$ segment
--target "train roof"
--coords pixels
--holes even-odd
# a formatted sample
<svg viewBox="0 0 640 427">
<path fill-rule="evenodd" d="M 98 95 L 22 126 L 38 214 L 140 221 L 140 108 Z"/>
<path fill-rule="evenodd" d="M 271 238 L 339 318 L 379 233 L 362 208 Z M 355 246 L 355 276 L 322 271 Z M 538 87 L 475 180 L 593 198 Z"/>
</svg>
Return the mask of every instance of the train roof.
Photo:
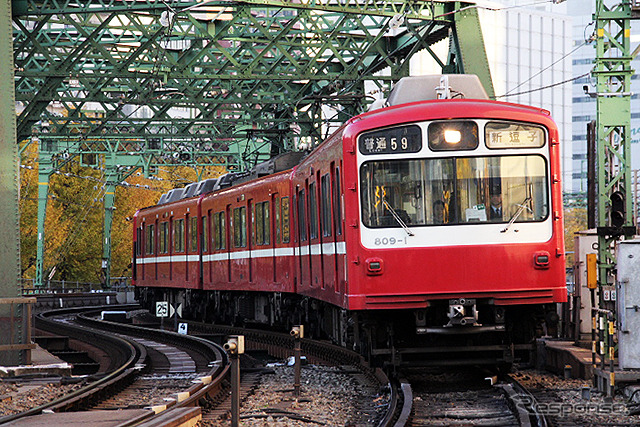
<svg viewBox="0 0 640 427">
<path fill-rule="evenodd" d="M 388 106 L 393 106 L 420 101 L 460 98 L 465 99 L 483 99 L 488 100 L 489 98 L 484 88 L 479 79 L 476 75 L 462 74 L 454 74 L 450 75 L 432 75 L 405 77 L 399 80 L 393 88 L 387 100 Z"/>
<path fill-rule="evenodd" d="M 217 178 L 212 178 L 197 182 L 190 183 L 186 187 L 174 189 L 162 194 L 156 206 L 175 202 L 184 199 L 201 196 L 201 195 L 238 185 L 262 177 L 285 171 L 291 169 L 299 163 L 308 153 L 304 152 L 287 152 L 276 156 L 264 162 L 257 165 L 249 171 L 243 172 L 230 172 Z"/>
</svg>

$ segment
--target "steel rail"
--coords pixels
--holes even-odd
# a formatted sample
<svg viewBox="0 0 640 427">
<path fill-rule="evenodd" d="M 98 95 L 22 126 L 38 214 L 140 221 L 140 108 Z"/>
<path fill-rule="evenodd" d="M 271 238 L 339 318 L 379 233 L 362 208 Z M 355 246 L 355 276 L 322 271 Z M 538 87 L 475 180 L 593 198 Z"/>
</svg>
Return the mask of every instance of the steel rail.
<svg viewBox="0 0 640 427">
<path fill-rule="evenodd" d="M 23 412 L 0 418 L 0 424 L 38 414 L 46 410 L 61 411 L 76 407 L 91 399 L 101 392 L 106 392 L 132 379 L 141 369 L 147 357 L 147 353 L 143 346 L 112 335 L 100 335 L 77 326 L 52 320 L 49 316 L 68 314 L 82 310 L 74 307 L 74 309 L 63 309 L 42 313 L 36 316 L 36 328 L 58 333 L 63 332 L 77 337 L 82 336 L 91 338 L 90 342 L 111 354 L 116 350 L 128 356 L 121 358 L 119 366 L 109 372 L 102 378 L 84 387 L 55 400 Z M 101 348 L 100 343 L 106 345 Z"/>
<path fill-rule="evenodd" d="M 100 329 L 109 328 L 116 328 L 120 333 L 147 338 L 157 339 L 166 342 L 170 342 L 203 354 L 213 355 L 221 362 L 215 366 L 204 376 L 200 377 L 196 383 L 184 392 L 178 394 L 174 400 L 168 401 L 165 405 L 153 407 L 154 413 L 139 424 L 142 419 L 138 418 L 131 424 L 122 424 L 122 426 L 131 425 L 157 425 L 157 420 L 162 419 L 161 424 L 166 426 L 172 416 L 171 412 L 182 408 L 199 406 L 199 401 L 207 396 L 215 396 L 224 391 L 224 383 L 229 381 L 230 375 L 230 367 L 227 354 L 221 346 L 201 338 L 179 334 L 174 332 L 101 320 L 95 318 L 101 310 L 86 311 L 78 317 L 79 322 Z M 123 309 L 132 308 L 127 305 L 118 307 Z M 183 417 L 179 412 L 176 417 Z M 114 306 L 109 306 L 110 310 Z"/>
<path fill-rule="evenodd" d="M 82 341 L 90 342 L 113 356 L 114 349 L 116 362 L 112 364 L 104 377 L 93 383 L 56 400 L 24 412 L 0 418 L 0 424 L 30 416 L 39 414 L 46 410 L 61 412 L 83 407 L 97 399 L 99 394 L 110 394 L 115 389 L 126 385 L 134 379 L 137 374 L 143 370 L 147 356 L 146 348 L 139 343 L 114 335 L 114 330 L 121 334 L 153 338 L 159 341 L 177 343 L 182 347 L 204 354 L 216 357 L 220 362 L 184 392 L 177 394 L 175 399 L 163 405 L 150 408 L 149 414 L 124 423 L 123 426 L 145 424 L 154 425 L 154 420 L 162 419 L 162 425 L 166 425 L 167 419 L 171 418 L 174 409 L 197 406 L 200 400 L 208 395 L 212 396 L 222 392 L 224 381 L 229 375 L 229 368 L 226 354 L 221 347 L 206 340 L 190 336 L 186 336 L 171 332 L 99 320 L 92 318 L 102 311 L 102 307 L 83 307 L 56 310 L 39 314 L 36 322 L 37 328 L 56 333 L 64 333 Z M 81 326 L 55 321 L 49 317 L 78 313 L 76 320 Z M 139 307 L 135 305 L 109 305 L 108 310 L 118 309 L 127 310 Z M 128 357 L 123 357 L 126 348 Z"/>
</svg>

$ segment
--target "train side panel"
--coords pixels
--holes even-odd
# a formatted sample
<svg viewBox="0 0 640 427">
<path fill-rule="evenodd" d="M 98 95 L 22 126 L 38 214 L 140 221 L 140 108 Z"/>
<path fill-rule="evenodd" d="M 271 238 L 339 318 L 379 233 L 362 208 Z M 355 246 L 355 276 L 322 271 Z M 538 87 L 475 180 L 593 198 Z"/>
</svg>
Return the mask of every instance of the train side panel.
<svg viewBox="0 0 640 427">
<path fill-rule="evenodd" d="M 293 192 L 295 196 L 296 236 L 296 272 L 298 280 L 298 293 L 325 301 L 338 306 L 343 306 L 346 285 L 345 264 L 346 247 L 345 242 L 345 226 L 343 200 L 343 191 L 342 132 L 340 130 L 314 151 L 309 157 L 296 167 L 292 179 Z"/>
<path fill-rule="evenodd" d="M 273 175 L 256 182 L 248 182 L 206 196 L 202 199 L 201 210 L 208 228 L 206 249 L 203 253 L 203 289 L 208 290 L 225 290 L 275 292 L 295 292 L 293 270 L 294 260 L 291 234 L 290 195 L 289 172 Z"/>
<path fill-rule="evenodd" d="M 136 260 L 136 273 L 138 286 L 181 288 L 197 289 L 199 285 L 199 258 L 197 240 L 197 223 L 192 220 L 197 217 L 197 199 L 187 199 L 164 205 L 156 206 L 140 210 L 137 217 L 136 223 L 140 239 L 138 253 Z"/>
</svg>

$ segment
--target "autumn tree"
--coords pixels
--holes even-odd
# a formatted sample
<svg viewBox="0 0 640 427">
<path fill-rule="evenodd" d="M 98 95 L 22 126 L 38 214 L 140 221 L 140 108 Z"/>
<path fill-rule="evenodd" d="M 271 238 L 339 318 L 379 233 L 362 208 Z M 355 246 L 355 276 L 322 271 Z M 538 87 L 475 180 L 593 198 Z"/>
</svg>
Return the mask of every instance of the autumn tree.
<svg viewBox="0 0 640 427">
<path fill-rule="evenodd" d="M 75 281 L 93 283 L 100 283 L 103 234 L 105 180 L 103 171 L 98 168 L 86 167 L 74 161 L 69 163 L 50 177 L 45 229 L 45 244 L 44 271 L 46 275 L 55 265 L 56 269 L 54 280 Z M 223 173 L 223 169 L 214 167 L 194 171 L 193 167 L 167 166 L 150 179 L 137 172 L 119 184 L 116 189 L 115 208 L 112 227 L 111 276 L 131 276 L 132 235 L 133 231 L 131 220 L 138 209 L 155 204 L 162 193 L 197 180 L 198 176 L 202 179 L 218 176 Z M 23 152 L 21 183 L 21 238 L 22 274 L 24 278 L 35 278 L 37 239 L 38 181 L 37 147 L 33 144 Z"/>
<path fill-rule="evenodd" d="M 587 209 L 582 207 L 573 207 L 571 208 L 566 208 L 564 212 L 564 231 L 566 252 L 569 253 L 566 260 L 567 267 L 573 266 L 574 262 L 574 258 L 572 253 L 574 250 L 574 238 L 576 232 L 586 230 L 587 228 Z"/>
</svg>

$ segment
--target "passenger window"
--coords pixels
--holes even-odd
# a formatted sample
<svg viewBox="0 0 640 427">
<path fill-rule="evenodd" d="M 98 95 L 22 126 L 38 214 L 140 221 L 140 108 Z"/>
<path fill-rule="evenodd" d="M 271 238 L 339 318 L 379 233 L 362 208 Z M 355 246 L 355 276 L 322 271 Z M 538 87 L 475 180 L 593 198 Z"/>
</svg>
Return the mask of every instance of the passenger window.
<svg viewBox="0 0 640 427">
<path fill-rule="evenodd" d="M 219 212 L 214 214 L 214 244 L 215 249 L 225 249 L 226 245 L 225 219 L 225 212 Z"/>
<path fill-rule="evenodd" d="M 198 231 L 197 227 L 198 223 L 198 218 L 194 216 L 190 218 L 189 232 L 191 244 L 190 251 L 193 252 L 197 252 L 198 250 Z"/>
<path fill-rule="evenodd" d="M 309 211 L 310 234 L 310 239 L 314 239 L 318 237 L 318 220 L 317 203 L 316 186 L 314 182 L 309 185 Z"/>
<path fill-rule="evenodd" d="M 168 222 L 162 222 L 160 225 L 159 247 L 159 252 L 162 253 L 168 253 Z"/>
<path fill-rule="evenodd" d="M 174 252 L 184 252 L 184 219 L 179 219 L 174 221 L 174 230 L 173 234 L 174 242 Z"/>
<path fill-rule="evenodd" d="M 247 226 L 246 211 L 246 207 L 234 208 L 233 226 L 234 234 L 234 247 L 238 248 L 242 247 L 246 247 L 247 241 L 247 232 L 246 234 Z"/>
<path fill-rule="evenodd" d="M 270 242 L 270 235 L 269 212 L 269 201 L 255 204 L 255 211 L 256 213 L 255 218 L 256 240 L 257 245 L 268 245 Z"/>
<path fill-rule="evenodd" d="M 203 216 L 201 219 L 202 232 L 201 237 L 202 252 L 207 252 L 208 250 L 208 237 L 210 233 L 209 234 L 208 226 L 209 222 L 208 220 L 208 216 Z"/>
<path fill-rule="evenodd" d="M 264 245 L 264 219 L 262 207 L 262 203 L 258 203 L 255 207 L 255 223 L 256 237 L 255 237 L 257 245 Z"/>
<path fill-rule="evenodd" d="M 331 199 L 330 195 L 329 174 L 325 174 L 321 179 L 321 196 L 320 200 L 321 208 L 321 218 L 322 234 L 324 237 L 328 237 L 332 235 L 331 212 Z"/>
<path fill-rule="evenodd" d="M 281 243 L 281 209 L 280 200 L 279 196 L 274 198 L 275 221 L 275 233 L 276 243 L 279 244 Z"/>
<path fill-rule="evenodd" d="M 147 226 L 146 231 L 146 239 L 145 244 L 146 254 L 150 254 L 148 255 L 154 254 L 155 242 L 155 228 L 153 224 L 151 224 Z"/>
<path fill-rule="evenodd" d="M 340 169 L 336 168 L 334 178 L 334 190 L 333 194 L 334 198 L 333 202 L 334 210 L 334 218 L 336 225 L 336 235 L 342 235 L 342 197 L 340 179 Z"/>
<path fill-rule="evenodd" d="M 298 205 L 298 218 L 300 241 L 307 241 L 306 219 L 305 200 L 305 190 L 299 190 L 297 201 Z"/>
<path fill-rule="evenodd" d="M 136 241 L 135 250 L 136 256 L 141 256 L 142 254 L 142 248 L 143 242 L 142 240 L 144 232 L 144 224 L 136 229 Z"/>
<path fill-rule="evenodd" d="M 289 204 L 289 198 L 284 196 L 281 200 L 281 206 L 282 228 L 282 243 L 290 243 L 290 232 L 289 234 L 290 227 Z"/>
</svg>

